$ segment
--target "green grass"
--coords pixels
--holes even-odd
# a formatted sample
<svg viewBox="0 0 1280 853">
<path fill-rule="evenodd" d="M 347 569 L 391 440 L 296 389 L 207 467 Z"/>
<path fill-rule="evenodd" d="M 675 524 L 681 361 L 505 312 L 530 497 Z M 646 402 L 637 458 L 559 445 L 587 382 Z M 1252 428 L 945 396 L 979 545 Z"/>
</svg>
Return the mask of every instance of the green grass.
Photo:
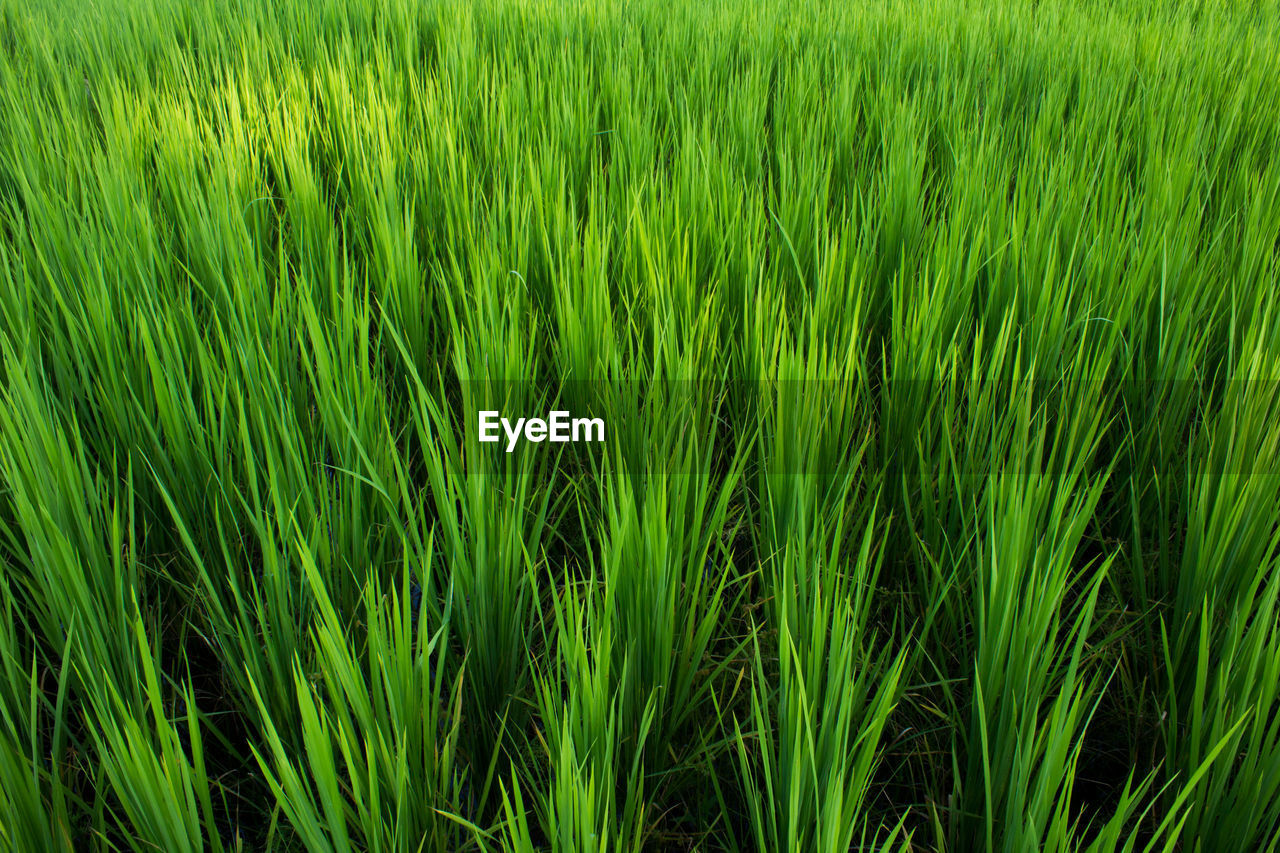
<svg viewBox="0 0 1280 853">
<path fill-rule="evenodd" d="M 945 851 L 1277 851 L 1280 847 L 1280 8 L 1276 0 L 913 0 L 750 2 L 250 0 L 0 0 L 0 849 L 19 851 Z M 561 408 L 606 420 L 605 443 L 493 448 L 475 441 L 476 412 L 493 407 L 514 418 Z"/>
</svg>

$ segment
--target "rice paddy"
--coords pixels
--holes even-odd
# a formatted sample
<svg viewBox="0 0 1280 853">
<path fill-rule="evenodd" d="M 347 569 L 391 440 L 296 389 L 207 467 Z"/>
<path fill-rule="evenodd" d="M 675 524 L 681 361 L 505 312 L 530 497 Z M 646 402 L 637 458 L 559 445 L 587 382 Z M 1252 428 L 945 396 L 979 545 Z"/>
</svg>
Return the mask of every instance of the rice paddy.
<svg viewBox="0 0 1280 853">
<path fill-rule="evenodd" d="M 1280 5 L 1274 0 L 873 0 L 866 2 L 563 0 L 0 1 L 0 849 L 18 851 L 617 851 L 1185 851 L 1239 853 L 1280 850 Z"/>
</svg>

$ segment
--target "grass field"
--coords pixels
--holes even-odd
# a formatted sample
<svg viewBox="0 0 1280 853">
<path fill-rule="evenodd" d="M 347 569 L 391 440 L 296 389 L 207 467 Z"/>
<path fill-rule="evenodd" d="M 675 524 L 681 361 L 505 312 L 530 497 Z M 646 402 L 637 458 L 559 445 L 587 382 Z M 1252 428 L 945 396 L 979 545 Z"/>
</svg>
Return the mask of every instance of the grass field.
<svg viewBox="0 0 1280 853">
<path fill-rule="evenodd" d="M 1278 0 L 789 0 L 412 2 L 408 0 L 0 0 L 0 849 L 18 851 L 823 851 L 1274 851 L 1280 848 L 1280 6 Z M 604 420 L 603 443 L 503 447 L 475 440 L 478 411 L 520 417 L 560 410 Z"/>
</svg>

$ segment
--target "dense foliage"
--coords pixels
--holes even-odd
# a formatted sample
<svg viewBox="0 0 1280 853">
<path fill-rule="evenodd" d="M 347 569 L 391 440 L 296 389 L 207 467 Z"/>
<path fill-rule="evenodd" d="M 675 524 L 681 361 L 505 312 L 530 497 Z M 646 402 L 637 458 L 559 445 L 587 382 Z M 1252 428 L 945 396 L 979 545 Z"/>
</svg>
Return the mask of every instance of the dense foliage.
<svg viewBox="0 0 1280 853">
<path fill-rule="evenodd" d="M 1274 0 L 882 0 L 414 2 L 410 0 L 0 0 L 0 846 L 6 850 L 783 851 L 1276 850 L 1280 823 L 1280 8 Z M 477 409 L 521 416 L 561 409 L 605 420 L 605 443 L 492 449 L 473 440 Z"/>
</svg>

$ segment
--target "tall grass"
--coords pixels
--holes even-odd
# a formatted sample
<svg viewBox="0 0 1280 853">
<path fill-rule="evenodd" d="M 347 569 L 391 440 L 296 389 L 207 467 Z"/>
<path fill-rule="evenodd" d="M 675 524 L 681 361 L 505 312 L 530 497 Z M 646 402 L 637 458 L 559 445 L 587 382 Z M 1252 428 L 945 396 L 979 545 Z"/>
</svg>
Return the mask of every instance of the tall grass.
<svg viewBox="0 0 1280 853">
<path fill-rule="evenodd" d="M 1136 3 L 1129 0 L 733 3 L 339 0 L 281 3 L 0 1 L 0 846 L 7 850 L 1140 851 L 1280 850 L 1280 301 L 1280 8 L 1274 0 Z M 604 443 L 502 447 L 475 440 L 478 410 L 520 418 L 559 409 L 605 420 Z"/>
</svg>

